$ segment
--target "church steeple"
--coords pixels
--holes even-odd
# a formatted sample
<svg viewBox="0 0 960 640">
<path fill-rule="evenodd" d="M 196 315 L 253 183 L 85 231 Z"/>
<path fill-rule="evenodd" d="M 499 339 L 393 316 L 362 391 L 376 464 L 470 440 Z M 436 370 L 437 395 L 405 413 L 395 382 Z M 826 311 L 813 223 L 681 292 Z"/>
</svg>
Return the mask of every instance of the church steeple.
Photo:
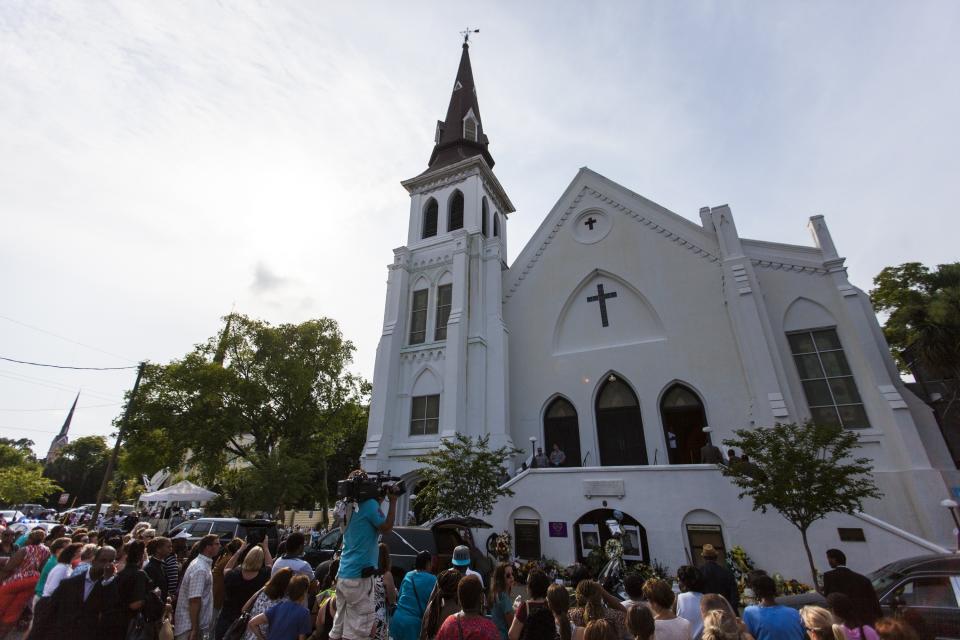
<svg viewBox="0 0 960 640">
<path fill-rule="evenodd" d="M 469 44 L 465 41 L 462 47 L 462 53 L 445 120 L 438 121 L 434 148 L 431 154 L 427 171 L 431 171 L 460 161 L 473 156 L 482 156 L 491 169 L 494 165 L 494 161 L 488 150 L 489 141 L 483 130 L 469 55 Z"/>
<path fill-rule="evenodd" d="M 79 391 L 58 434 L 53 440 L 48 451 L 46 462 L 48 465 L 57 459 L 60 450 L 68 443 L 68 433 L 77 404 L 79 397 Z"/>
</svg>

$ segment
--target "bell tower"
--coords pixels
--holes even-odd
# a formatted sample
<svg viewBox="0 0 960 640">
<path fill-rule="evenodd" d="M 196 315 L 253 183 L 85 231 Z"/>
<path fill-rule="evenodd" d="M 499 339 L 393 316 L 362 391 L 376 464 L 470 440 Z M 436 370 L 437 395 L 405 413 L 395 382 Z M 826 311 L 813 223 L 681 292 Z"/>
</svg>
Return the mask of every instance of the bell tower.
<svg viewBox="0 0 960 640">
<path fill-rule="evenodd" d="M 443 438 L 459 433 L 474 436 L 489 434 L 491 447 L 510 444 L 508 381 L 508 333 L 502 316 L 502 273 L 506 268 L 506 219 L 515 210 L 492 170 L 494 163 L 481 117 L 469 56 L 469 43 L 465 41 L 445 120 L 437 122 L 434 145 L 426 171 L 401 183 L 410 196 L 407 244 L 395 250 L 389 271 L 383 329 L 377 352 L 367 438 L 361 461 L 366 470 L 390 470 L 396 475 L 409 474 L 419 467 L 414 458 L 437 448 Z"/>
</svg>

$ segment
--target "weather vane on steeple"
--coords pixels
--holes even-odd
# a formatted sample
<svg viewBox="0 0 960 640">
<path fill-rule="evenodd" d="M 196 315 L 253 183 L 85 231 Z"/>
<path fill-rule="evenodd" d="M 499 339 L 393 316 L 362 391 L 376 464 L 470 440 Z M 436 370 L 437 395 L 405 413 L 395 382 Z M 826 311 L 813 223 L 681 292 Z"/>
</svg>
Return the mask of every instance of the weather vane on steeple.
<svg viewBox="0 0 960 640">
<path fill-rule="evenodd" d="M 470 35 L 474 33 L 479 33 L 480 29 L 470 29 L 469 27 L 465 30 L 459 33 L 464 36 L 464 44 L 468 44 Z"/>
</svg>

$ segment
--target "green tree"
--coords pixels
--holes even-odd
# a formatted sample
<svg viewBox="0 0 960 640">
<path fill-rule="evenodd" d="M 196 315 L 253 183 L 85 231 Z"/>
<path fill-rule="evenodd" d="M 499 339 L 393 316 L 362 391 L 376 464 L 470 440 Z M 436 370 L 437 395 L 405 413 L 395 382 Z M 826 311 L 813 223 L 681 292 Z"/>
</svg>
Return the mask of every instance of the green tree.
<svg viewBox="0 0 960 640">
<path fill-rule="evenodd" d="M 15 504 L 23 504 L 32 500 L 44 498 L 61 489 L 58 485 L 50 479 L 43 476 L 43 469 L 38 463 L 24 463 L 0 469 L 0 502 Z"/>
<path fill-rule="evenodd" d="M 948 415 L 957 402 L 960 391 L 960 263 L 942 264 L 932 271 L 921 263 L 911 262 L 883 269 L 873 280 L 875 287 L 869 292 L 875 311 L 888 314 L 883 326 L 885 336 L 902 371 L 914 373 L 921 369 L 928 378 L 941 378 L 947 393 L 941 414 L 942 424 L 949 424 Z"/>
<path fill-rule="evenodd" d="M 735 438 L 724 440 L 726 446 L 736 448 L 748 455 L 752 465 L 742 464 L 721 467 L 722 472 L 741 490 L 739 497 L 750 496 L 753 501 L 753 509 L 765 513 L 771 507 L 799 530 L 815 586 L 816 570 L 807 536 L 809 526 L 831 513 L 852 513 L 861 509 L 865 499 L 879 499 L 882 495 L 873 483 L 870 458 L 852 457 L 859 446 L 857 433 L 834 426 L 809 423 L 801 424 L 778 424 L 773 427 L 735 430 Z"/>
<path fill-rule="evenodd" d="M 60 451 L 56 459 L 45 467 L 44 474 L 63 488 L 77 504 L 94 503 L 112 450 L 103 436 L 83 436 L 65 445 Z"/>
<path fill-rule="evenodd" d="M 322 474 L 328 456 L 334 455 L 341 434 L 348 428 L 369 392 L 369 385 L 348 371 L 354 350 L 353 344 L 344 339 L 335 320 L 325 318 L 275 326 L 237 314 L 228 317 L 229 331 L 209 339 L 182 358 L 165 365 L 147 365 L 135 406 L 128 419 L 126 442 L 131 443 L 152 442 L 157 453 L 153 465 L 177 468 L 185 463 L 201 480 L 231 492 L 240 500 L 236 487 L 243 487 L 243 493 L 257 503 L 254 507 L 270 510 L 303 504 L 313 506 L 319 492 L 325 501 Z M 141 451 L 141 460 L 150 457 Z"/>
<path fill-rule="evenodd" d="M 32 449 L 34 442 L 26 438 L 15 440 L 7 438 L 0 438 L 0 469 L 25 463 L 26 462 L 36 462 Z"/>
<path fill-rule="evenodd" d="M 489 434 L 475 439 L 458 433 L 452 439 L 445 438 L 438 449 L 415 459 L 424 466 L 418 471 L 424 483 L 417 491 L 415 502 L 417 509 L 424 518 L 429 519 L 439 516 L 457 516 L 486 515 L 491 513 L 498 498 L 513 495 L 513 491 L 500 485 L 500 480 L 507 458 L 522 452 L 518 449 L 504 446 L 494 450 L 489 449 Z"/>
<path fill-rule="evenodd" d="M 873 279 L 875 287 L 869 293 L 875 310 L 888 314 L 883 327 L 886 338 L 903 371 L 910 371 L 911 358 L 917 358 L 928 368 L 937 373 L 954 378 L 960 378 L 960 263 L 938 265 L 934 272 L 920 263 L 913 262 L 885 268 Z"/>
</svg>

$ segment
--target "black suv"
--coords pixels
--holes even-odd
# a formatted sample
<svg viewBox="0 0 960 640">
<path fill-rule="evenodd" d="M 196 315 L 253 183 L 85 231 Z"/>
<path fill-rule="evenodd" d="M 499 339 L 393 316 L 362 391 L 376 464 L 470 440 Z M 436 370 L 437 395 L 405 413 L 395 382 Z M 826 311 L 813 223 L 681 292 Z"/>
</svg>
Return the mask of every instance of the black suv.
<svg viewBox="0 0 960 640">
<path fill-rule="evenodd" d="M 455 547 L 462 544 L 471 548 L 471 567 L 482 575 L 486 585 L 494 564 L 477 548 L 471 532 L 471 528 L 491 528 L 490 524 L 475 518 L 446 518 L 433 521 L 417 527 L 395 527 L 380 540 L 387 544 L 391 553 L 392 572 L 398 585 L 406 573 L 414 568 L 416 555 L 421 551 L 430 551 L 433 556 L 432 572 L 437 573 L 451 566 L 450 560 Z M 342 539 L 340 530 L 336 528 L 321 537 L 315 545 L 308 545 L 303 558 L 314 567 L 323 561 L 331 559 L 340 546 Z"/>
<path fill-rule="evenodd" d="M 885 615 L 893 615 L 899 611 L 908 610 L 920 617 L 926 627 L 921 634 L 921 639 L 960 639 L 960 554 L 933 554 L 904 559 L 888 564 L 869 575 L 875 589 Z"/>
<path fill-rule="evenodd" d="M 416 555 L 421 551 L 430 551 L 434 556 L 432 570 L 435 574 L 450 567 L 453 550 L 456 546 L 465 545 L 471 549 L 471 568 L 483 575 L 484 584 L 489 585 L 489 579 L 494 567 L 493 563 L 475 544 L 471 530 L 475 528 L 491 528 L 490 524 L 476 518 L 444 518 L 432 521 L 418 527 L 395 527 L 381 538 L 388 546 L 391 553 L 392 572 L 398 585 L 406 573 L 414 568 Z"/>
<path fill-rule="evenodd" d="M 168 532 L 167 536 L 172 538 L 181 532 L 186 531 L 189 536 L 187 540 L 188 547 L 209 533 L 218 534 L 223 544 L 237 537 L 249 541 L 253 538 L 256 542 L 266 537 L 270 551 L 275 555 L 278 543 L 278 530 L 276 525 L 273 521 L 257 519 L 218 518 L 200 518 L 196 520 L 190 520 L 179 524 Z"/>
</svg>

